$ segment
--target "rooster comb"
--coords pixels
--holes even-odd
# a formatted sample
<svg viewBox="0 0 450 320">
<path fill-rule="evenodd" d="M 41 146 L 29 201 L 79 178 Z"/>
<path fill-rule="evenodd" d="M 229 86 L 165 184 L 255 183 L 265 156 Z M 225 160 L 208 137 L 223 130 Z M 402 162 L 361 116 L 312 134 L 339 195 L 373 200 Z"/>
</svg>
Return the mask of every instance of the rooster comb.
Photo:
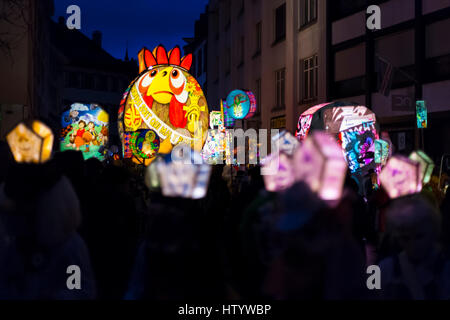
<svg viewBox="0 0 450 320">
<path fill-rule="evenodd" d="M 140 51 L 138 55 L 139 61 L 139 72 L 141 73 L 149 68 L 154 66 L 165 65 L 171 65 L 183 68 L 187 71 L 191 68 L 192 62 L 192 54 L 188 54 L 181 58 L 181 52 L 180 47 L 176 46 L 171 50 L 167 53 L 166 49 L 162 45 L 158 45 L 152 52 L 145 47 Z"/>
</svg>

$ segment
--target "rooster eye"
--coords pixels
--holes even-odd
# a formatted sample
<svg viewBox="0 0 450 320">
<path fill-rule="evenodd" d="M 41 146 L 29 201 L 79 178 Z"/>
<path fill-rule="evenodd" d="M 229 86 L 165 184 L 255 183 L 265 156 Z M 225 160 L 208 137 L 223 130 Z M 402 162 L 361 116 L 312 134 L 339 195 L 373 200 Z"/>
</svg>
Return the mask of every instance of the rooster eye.
<svg viewBox="0 0 450 320">
<path fill-rule="evenodd" d="M 157 70 L 153 70 L 150 74 L 150 75 L 152 78 L 156 76 L 158 72 Z"/>
<path fill-rule="evenodd" d="M 186 82 L 186 78 L 183 75 L 180 70 L 176 69 L 173 69 L 171 73 L 170 81 L 172 86 L 177 89 L 182 87 L 185 83 Z"/>
</svg>

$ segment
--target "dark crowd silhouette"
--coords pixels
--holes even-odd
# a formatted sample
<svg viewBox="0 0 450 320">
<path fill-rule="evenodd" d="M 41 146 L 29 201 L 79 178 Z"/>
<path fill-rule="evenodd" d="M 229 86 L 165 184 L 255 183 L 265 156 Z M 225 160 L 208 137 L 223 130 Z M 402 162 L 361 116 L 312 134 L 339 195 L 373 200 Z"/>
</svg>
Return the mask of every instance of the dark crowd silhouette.
<svg viewBox="0 0 450 320">
<path fill-rule="evenodd" d="M 146 188 L 142 170 L 125 166 L 119 161 L 102 163 L 96 159 L 83 160 L 81 151 L 57 152 L 49 162 L 39 165 L 15 163 L 6 144 L 1 143 L 0 149 L 0 300 L 69 300 L 74 299 L 179 301 L 184 299 L 221 300 L 297 300 L 301 299 L 354 300 L 421 300 L 450 299 L 450 207 L 449 192 L 444 198 L 427 188 L 418 194 L 390 201 L 382 188 L 362 198 L 353 179 L 347 177 L 342 198 L 336 207 L 330 208 L 301 182 L 283 192 L 266 193 L 259 167 L 251 167 L 246 172 L 223 166 L 213 166 L 206 198 L 199 200 L 169 198 Z M 367 267 L 378 265 L 381 271 L 381 289 L 369 290 Z M 72 265 L 79 266 L 81 273 L 81 289 L 69 289 L 67 268 Z"/>
</svg>

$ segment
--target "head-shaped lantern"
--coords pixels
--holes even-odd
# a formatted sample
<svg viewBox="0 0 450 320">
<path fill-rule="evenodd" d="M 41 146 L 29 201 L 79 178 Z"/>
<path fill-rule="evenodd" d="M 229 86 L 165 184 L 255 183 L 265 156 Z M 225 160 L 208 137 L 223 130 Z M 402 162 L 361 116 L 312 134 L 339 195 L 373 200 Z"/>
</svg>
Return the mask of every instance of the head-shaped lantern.
<svg viewBox="0 0 450 320">
<path fill-rule="evenodd" d="M 347 165 L 341 147 L 332 136 L 324 132 L 316 131 L 310 135 L 296 151 L 294 155 L 295 176 L 296 180 L 305 182 L 312 190 L 318 194 L 321 199 L 326 200 L 336 200 L 340 199 L 347 169 Z"/>
<path fill-rule="evenodd" d="M 23 123 L 18 124 L 7 136 L 7 141 L 16 162 L 21 163 L 43 163 L 49 160 L 52 150 L 54 137 L 51 129 L 41 122 L 36 120 L 32 122 L 30 126 L 28 126 Z"/>
<path fill-rule="evenodd" d="M 273 145 L 275 145 L 279 152 L 283 152 L 290 156 L 292 156 L 299 145 L 300 144 L 298 140 L 290 133 L 286 131 L 282 131 L 281 133 L 272 137 L 272 141 Z"/>
<path fill-rule="evenodd" d="M 416 193 L 421 191 L 422 187 L 420 172 L 420 163 L 416 162 L 405 157 L 397 155 L 389 159 L 385 167 L 383 168 L 379 177 L 381 182 L 381 184 L 388 194 L 391 199 L 392 199 Z"/>
<path fill-rule="evenodd" d="M 209 116 L 206 98 L 198 82 L 189 72 L 192 62 L 191 53 L 182 58 L 180 48 L 175 46 L 168 54 L 163 46 L 158 46 L 152 52 L 145 48 L 139 52 L 139 59 L 140 75 L 134 80 L 125 93 L 119 111 L 119 128 L 122 138 L 125 158 L 132 158 L 139 163 L 146 163 L 146 159 L 131 150 L 130 139 L 133 133 L 143 130 L 154 130 L 160 142 L 159 153 L 169 152 L 173 146 L 182 143 L 188 144 L 196 150 L 201 150 L 205 139 L 209 123 Z"/>
<path fill-rule="evenodd" d="M 288 155 L 283 152 L 277 154 L 272 154 L 264 159 L 263 164 L 262 172 L 266 190 L 270 192 L 277 192 L 285 190 L 292 186 L 295 182 L 294 170 L 292 160 Z"/>
<path fill-rule="evenodd" d="M 435 165 L 432 159 L 424 152 L 419 150 L 420 151 L 416 151 L 412 152 L 409 158 L 414 161 L 419 163 L 420 165 L 420 177 L 423 185 L 427 184 L 430 182 L 431 178 Z"/>
<path fill-rule="evenodd" d="M 192 199 L 200 199 L 205 197 L 207 192 L 211 172 L 211 168 L 208 164 L 204 163 L 200 154 L 190 148 L 187 144 L 179 144 L 171 154 L 161 156 L 161 160 L 158 158 L 155 164 L 158 177 L 163 195 L 167 197 L 178 197 Z"/>
</svg>

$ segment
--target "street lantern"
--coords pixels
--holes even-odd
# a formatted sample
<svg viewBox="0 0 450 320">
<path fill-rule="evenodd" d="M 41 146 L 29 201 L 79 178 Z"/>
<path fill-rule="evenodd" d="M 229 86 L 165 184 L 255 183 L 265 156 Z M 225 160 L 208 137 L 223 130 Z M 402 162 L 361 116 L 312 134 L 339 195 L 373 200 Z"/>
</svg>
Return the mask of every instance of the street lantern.
<svg viewBox="0 0 450 320">
<path fill-rule="evenodd" d="M 159 180 L 161 186 L 162 194 L 167 197 L 178 197 L 190 199 L 201 199 L 205 197 L 207 192 L 211 171 L 211 166 L 203 162 L 203 160 L 200 154 L 192 150 L 186 145 L 178 145 L 171 154 L 162 156 L 162 160 L 155 163 Z"/>
<path fill-rule="evenodd" d="M 292 156 L 300 143 L 297 138 L 296 138 L 290 133 L 286 131 L 282 131 L 282 132 L 273 137 L 272 136 L 272 141 L 275 146 L 277 146 L 279 152 L 283 152 L 290 156 Z"/>
<path fill-rule="evenodd" d="M 316 131 L 307 138 L 304 142 L 297 150 L 294 155 L 295 177 L 297 181 L 303 181 L 308 184 L 312 191 L 316 192 L 322 200 L 336 200 L 340 199 L 347 169 L 347 165 L 343 155 L 342 149 L 332 136 L 324 132 Z"/>
<path fill-rule="evenodd" d="M 391 158 L 381 172 L 380 177 L 381 184 L 388 194 L 391 199 L 392 199 L 420 192 L 422 188 L 422 182 L 420 172 L 420 163 L 412 160 L 406 157 L 397 155 Z"/>
<path fill-rule="evenodd" d="M 266 190 L 270 192 L 277 192 L 285 190 L 292 186 L 294 184 L 295 180 L 292 163 L 290 158 L 284 153 L 280 153 L 278 154 L 271 154 L 264 160 L 263 165 L 262 172 Z"/>
<path fill-rule="evenodd" d="M 412 152 L 409 158 L 414 161 L 420 163 L 420 172 L 421 180 L 424 185 L 430 182 L 432 173 L 434 169 L 435 165 L 432 159 L 424 152 L 419 150 L 420 151 L 416 151 Z"/>
<path fill-rule="evenodd" d="M 32 122 L 30 126 L 28 126 L 23 123 L 18 124 L 7 136 L 7 141 L 16 162 L 21 163 L 43 163 L 49 160 L 52 152 L 53 142 L 54 137 L 51 129 L 41 122 L 36 120 Z"/>
<path fill-rule="evenodd" d="M 376 141 L 375 139 L 375 149 L 374 160 L 376 164 L 386 165 L 389 156 L 389 152 L 390 146 L 388 142 L 381 139 L 377 139 Z"/>
</svg>

